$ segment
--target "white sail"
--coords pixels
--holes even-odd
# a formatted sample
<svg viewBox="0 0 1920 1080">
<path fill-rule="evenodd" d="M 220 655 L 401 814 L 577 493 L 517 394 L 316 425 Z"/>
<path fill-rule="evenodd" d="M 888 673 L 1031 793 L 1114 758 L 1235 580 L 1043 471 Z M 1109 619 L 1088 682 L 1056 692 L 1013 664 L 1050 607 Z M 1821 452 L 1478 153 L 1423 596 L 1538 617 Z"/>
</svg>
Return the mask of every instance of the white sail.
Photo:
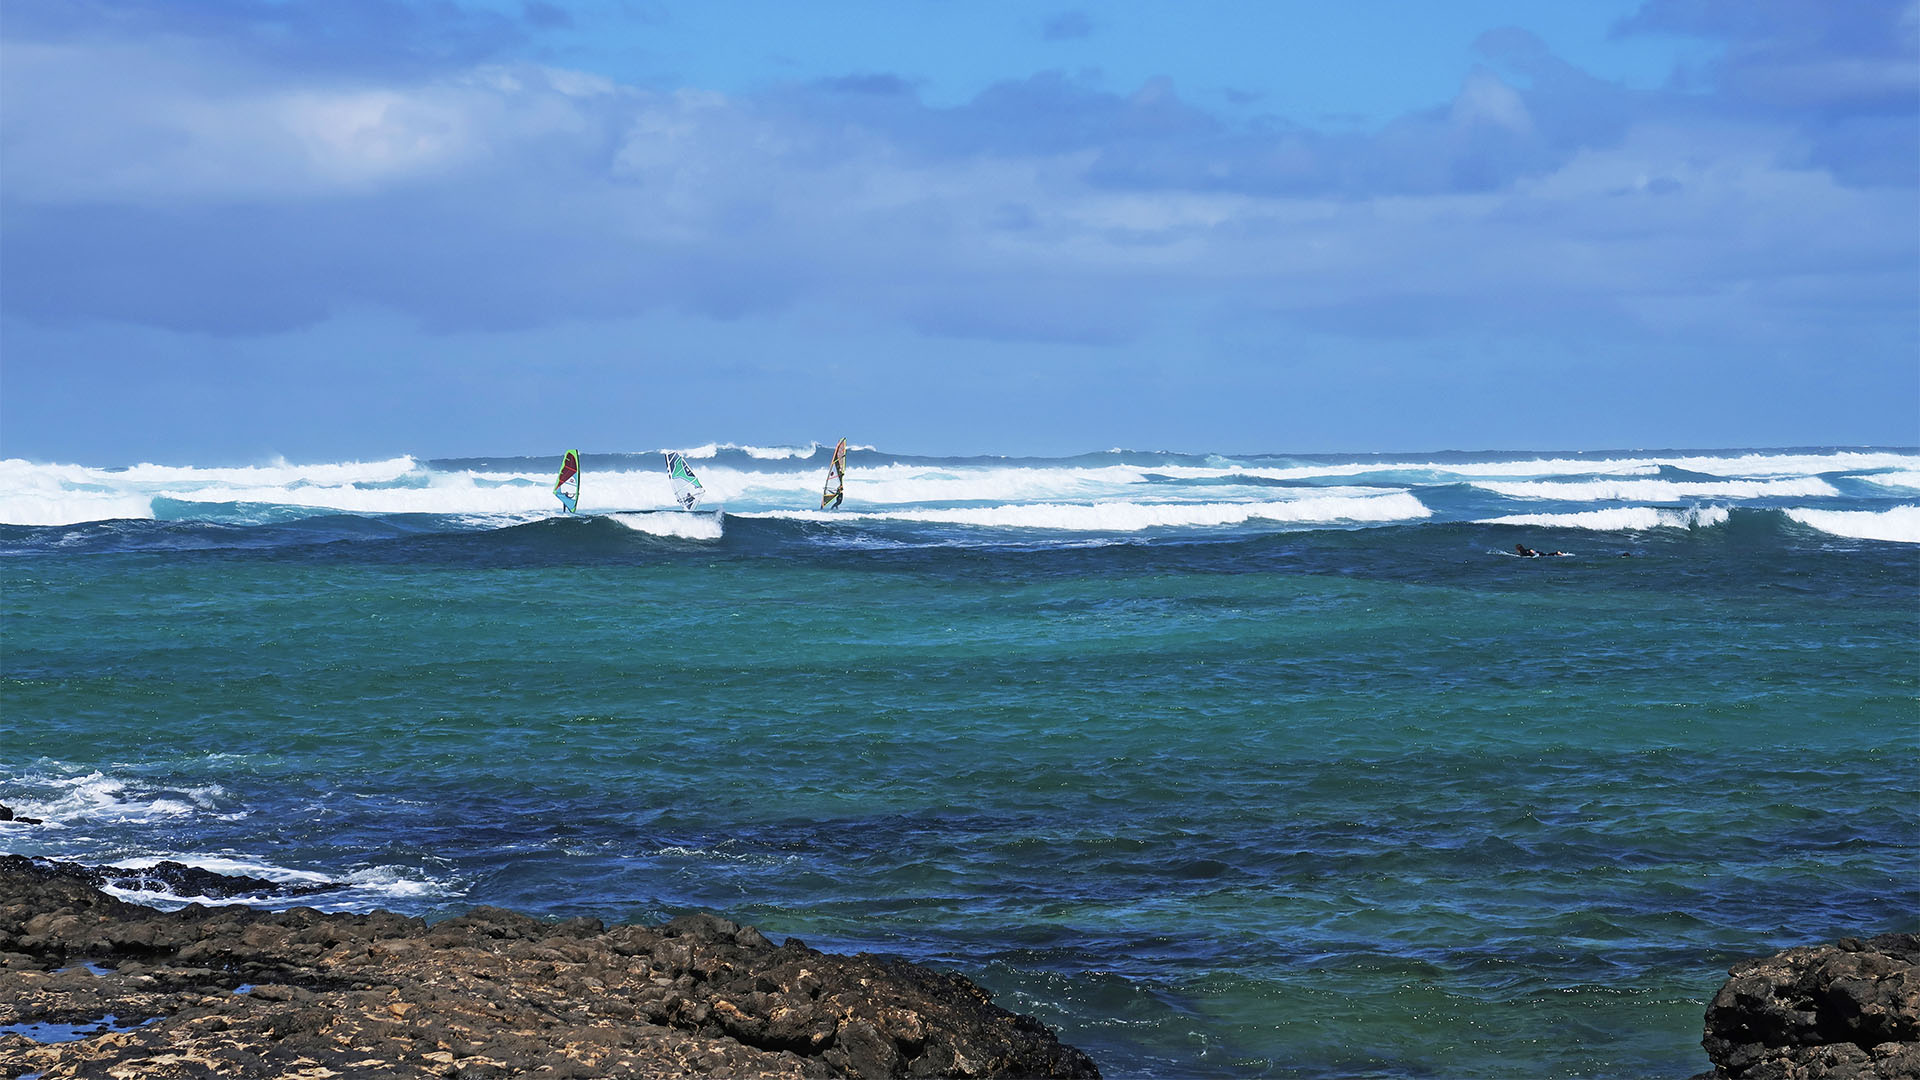
<svg viewBox="0 0 1920 1080">
<path fill-rule="evenodd" d="M 669 452 L 665 454 L 670 481 L 672 485 L 675 497 L 684 509 L 691 510 L 704 494 L 704 488 L 689 466 L 684 456 L 678 452 Z"/>
<path fill-rule="evenodd" d="M 845 458 L 847 450 L 846 441 L 843 437 L 838 443 L 832 455 L 829 468 L 823 489 L 821 509 L 835 509 L 840 505 L 844 497 L 844 476 Z"/>
</svg>

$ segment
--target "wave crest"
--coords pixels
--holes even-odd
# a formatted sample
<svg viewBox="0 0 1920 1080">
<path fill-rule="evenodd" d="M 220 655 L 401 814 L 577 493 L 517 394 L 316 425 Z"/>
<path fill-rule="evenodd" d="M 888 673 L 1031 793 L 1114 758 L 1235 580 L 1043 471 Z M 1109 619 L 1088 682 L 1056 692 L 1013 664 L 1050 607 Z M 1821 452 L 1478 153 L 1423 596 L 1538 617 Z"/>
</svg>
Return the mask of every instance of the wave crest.
<svg viewBox="0 0 1920 1080">
<path fill-rule="evenodd" d="M 719 513 L 691 513 L 680 511 L 647 511 L 606 515 L 609 519 L 627 528 L 653 536 L 699 540 L 720 540 L 724 533 L 723 516 Z"/>
<path fill-rule="evenodd" d="M 1259 503 L 1173 503 L 1149 504 L 1122 502 L 1083 505 L 1052 503 L 1015 504 L 981 507 L 854 512 L 786 511 L 741 516 L 828 521 L 873 520 L 1095 532 L 1128 532 L 1163 527 L 1200 527 L 1234 525 L 1258 521 L 1307 524 L 1369 523 L 1415 520 L 1431 516 L 1431 511 L 1410 493 L 1354 497 L 1315 497 Z"/>
<path fill-rule="evenodd" d="M 1840 511 L 1797 508 L 1784 511 L 1789 518 L 1801 524 L 1829 534 L 1843 537 L 1906 543 L 1920 543 L 1920 506 L 1906 505 L 1879 511 Z"/>
<path fill-rule="evenodd" d="M 1660 528 L 1694 529 L 1724 525 L 1730 513 L 1726 507 L 1709 506 L 1685 509 L 1646 507 L 1627 507 L 1558 514 L 1535 514 L 1511 515 L 1481 520 L 1481 524 L 1514 525 L 1547 528 L 1564 528 L 1594 531 L 1644 531 Z"/>
<path fill-rule="evenodd" d="M 1644 480 L 1477 482 L 1473 486 L 1509 497 L 1573 502 L 1590 501 L 1668 501 L 1691 498 L 1829 497 L 1841 494 L 1830 483 L 1817 477 L 1800 477 L 1791 479 L 1691 481 Z"/>
</svg>

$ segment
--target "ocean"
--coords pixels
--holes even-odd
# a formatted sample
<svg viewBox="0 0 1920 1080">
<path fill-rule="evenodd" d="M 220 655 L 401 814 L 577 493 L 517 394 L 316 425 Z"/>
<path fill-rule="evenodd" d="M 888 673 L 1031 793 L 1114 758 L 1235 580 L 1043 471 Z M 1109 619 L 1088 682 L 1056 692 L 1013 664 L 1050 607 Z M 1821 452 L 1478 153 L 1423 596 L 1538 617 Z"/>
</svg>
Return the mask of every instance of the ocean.
<svg viewBox="0 0 1920 1080">
<path fill-rule="evenodd" d="M 1920 449 L 1832 448 L 1344 455 L 1112 451 L 1065 458 L 920 456 L 855 445 L 839 511 L 817 511 L 828 448 L 724 446 L 687 450 L 708 495 L 691 513 L 674 504 L 660 453 L 582 453 L 581 515 L 560 514 L 552 455 L 222 468 L 0 463 L 0 802 L 46 825 L 0 824 L 0 851 L 137 867 L 165 859 L 290 882 L 342 881 L 342 890 L 273 903 L 444 916 L 483 902 L 548 915 L 651 922 L 702 909 L 828 950 L 886 952 L 964 974 L 1089 1052 L 1110 1077 L 1684 1077 L 1705 1069 L 1701 1016 L 1732 961 L 1794 945 L 1920 927 Z"/>
</svg>

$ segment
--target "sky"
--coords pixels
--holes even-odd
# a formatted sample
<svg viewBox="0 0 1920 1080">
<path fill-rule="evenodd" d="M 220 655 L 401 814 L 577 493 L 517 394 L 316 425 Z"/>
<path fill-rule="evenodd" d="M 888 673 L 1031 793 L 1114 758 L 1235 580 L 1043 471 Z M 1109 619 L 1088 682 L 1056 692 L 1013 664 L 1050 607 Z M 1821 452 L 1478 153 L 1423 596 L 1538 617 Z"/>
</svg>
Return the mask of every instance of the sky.
<svg viewBox="0 0 1920 1080">
<path fill-rule="evenodd" d="M 547 0 L 8 0 L 0 14 L 0 457 L 96 465 L 296 462 L 850 441 L 905 453 L 1063 454 L 1117 448 L 1228 452 L 1920 446 L 1920 0 L 1452 0 L 1446 3 L 1150 2 Z"/>
</svg>

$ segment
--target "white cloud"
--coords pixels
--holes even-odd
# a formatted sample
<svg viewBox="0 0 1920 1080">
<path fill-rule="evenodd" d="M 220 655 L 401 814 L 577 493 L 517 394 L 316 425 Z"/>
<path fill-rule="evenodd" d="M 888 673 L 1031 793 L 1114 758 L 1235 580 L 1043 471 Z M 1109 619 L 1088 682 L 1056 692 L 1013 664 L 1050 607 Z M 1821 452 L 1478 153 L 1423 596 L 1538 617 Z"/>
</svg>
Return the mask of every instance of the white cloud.
<svg viewBox="0 0 1920 1080">
<path fill-rule="evenodd" d="M 807 301 L 967 333 L 969 325 L 1041 338 L 1140 328 L 1159 304 L 1231 303 L 1364 325 L 1368 305 L 1421 303 L 1433 317 L 1505 321 L 1533 312 L 1746 334 L 1783 298 L 1818 306 L 1821 290 L 1794 286 L 1795 277 L 1864 274 L 1871 284 L 1912 272 L 1915 214 L 1908 191 L 1845 187 L 1818 169 L 1789 167 L 1794 134 L 1755 121 L 1647 108 L 1622 131 L 1565 150 L 1547 144 L 1544 107 L 1484 70 L 1470 77 L 1448 109 L 1366 137 L 1319 138 L 1296 131 L 1223 134 L 1158 81 L 1132 97 L 1052 94 L 1075 108 L 1059 136 L 994 138 L 1008 115 L 904 106 L 876 116 L 798 96 L 734 97 L 696 90 L 649 92 L 558 67 L 481 65 L 414 79 L 287 77 L 172 39 L 145 46 L 8 44 L 0 132 L 9 148 L 0 169 L 15 214 L 68 205 L 217 209 L 236 202 L 276 208 L 291 235 L 307 229 L 329 256 L 252 271 L 245 243 L 203 245 L 221 280 L 301 295 L 289 317 L 310 318 L 336 300 L 394 308 L 446 328 L 623 315 L 663 304 L 734 313 Z M 1424 179 L 1401 186 L 1373 174 L 1404 162 Z M 1444 183 L 1449 161 L 1482 176 L 1471 186 Z M 65 300 L 129 318 L 105 296 Z M 1135 109 L 1154 110 L 1146 136 L 1126 126 Z M 430 231 L 393 244 L 396 220 Z M 1883 297 L 1882 315 L 1911 310 Z M 138 249 L 101 258 L 155 258 Z M 1332 177 L 1301 189 L 1293 177 Z M 1124 153 L 1131 169 L 1104 172 Z"/>
</svg>

